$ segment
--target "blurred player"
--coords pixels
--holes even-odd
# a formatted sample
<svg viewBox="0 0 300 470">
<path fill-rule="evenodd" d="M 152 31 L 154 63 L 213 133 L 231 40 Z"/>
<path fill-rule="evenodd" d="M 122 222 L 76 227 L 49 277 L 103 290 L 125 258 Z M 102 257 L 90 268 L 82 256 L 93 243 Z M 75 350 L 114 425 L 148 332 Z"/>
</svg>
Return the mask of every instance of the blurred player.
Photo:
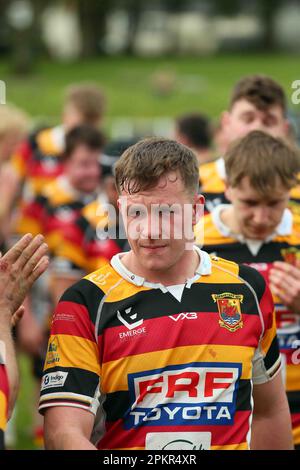
<svg viewBox="0 0 300 470">
<path fill-rule="evenodd" d="M 62 114 L 62 125 L 35 131 L 22 143 L 12 157 L 9 175 L 10 181 L 9 187 L 0 188 L 0 200 L 3 201 L 2 208 L 3 217 L 7 216 L 11 211 L 16 198 L 20 193 L 22 188 L 22 200 L 27 202 L 38 196 L 47 183 L 52 181 L 63 172 L 63 163 L 61 157 L 64 149 L 65 141 L 65 134 L 73 128 L 81 124 L 85 124 L 93 126 L 97 128 L 100 124 L 103 116 L 105 101 L 102 91 L 97 85 L 85 83 L 76 85 L 72 85 L 67 89 L 65 101 Z"/>
<path fill-rule="evenodd" d="M 283 88 L 275 81 L 269 77 L 261 75 L 251 75 L 243 78 L 237 83 L 233 89 L 229 105 L 229 109 L 222 114 L 219 132 L 222 137 L 223 149 L 225 144 L 230 145 L 234 140 L 242 137 L 254 130 L 260 130 L 275 137 L 287 138 L 289 131 L 289 125 L 286 116 L 287 109 L 286 98 Z M 214 161 L 201 166 L 200 177 L 200 182 L 201 190 L 206 199 L 206 209 L 210 212 L 214 207 L 223 202 L 227 202 L 224 194 L 226 173 L 225 170 L 224 159 L 221 157 Z"/>
<path fill-rule="evenodd" d="M 190 113 L 177 118 L 175 124 L 175 140 L 192 149 L 198 158 L 199 166 L 213 159 L 212 148 L 212 129 L 208 118 L 200 113 Z"/>
<path fill-rule="evenodd" d="M 283 371 L 293 424 L 294 445 L 300 447 L 300 368 L 296 350 L 300 344 L 300 218 L 293 215 L 288 207 L 290 189 L 294 186 L 300 167 L 299 155 L 282 142 L 259 131 L 253 131 L 233 146 L 225 156 L 227 180 L 226 195 L 231 204 L 220 205 L 204 218 L 204 249 L 209 252 L 239 263 L 246 263 L 257 269 L 270 284 L 274 299 L 280 348 L 285 366 Z M 196 235 L 202 237 L 202 225 Z"/>
<path fill-rule="evenodd" d="M 0 248 L 2 246 L 2 250 L 4 249 L 3 245 L 4 241 L 8 234 L 11 223 L 10 219 L 5 216 L 5 209 L 10 191 L 12 180 L 10 166 L 10 158 L 20 144 L 20 143 L 26 136 L 29 129 L 29 117 L 21 110 L 11 105 L 1 105 L 0 108 L 0 189 L 1 193 L 0 204 Z"/>
<path fill-rule="evenodd" d="M 51 256 L 60 243 L 65 227 L 77 218 L 82 208 L 98 197 L 101 190 L 101 154 L 104 144 L 104 138 L 101 132 L 93 127 L 86 125 L 76 127 L 69 131 L 66 136 L 65 151 L 60 158 L 64 165 L 64 174 L 56 178 L 53 182 L 48 184 L 40 194 L 31 202 L 23 205 L 22 216 L 16 229 L 17 233 L 21 235 L 29 231 L 34 234 L 43 233 L 48 244 Z M 49 288 L 49 275 L 47 272 L 35 286 L 26 303 L 26 310 L 23 318 L 18 327 L 18 343 L 26 353 L 33 357 L 34 375 L 39 382 L 41 376 L 44 353 L 45 334 L 48 330 L 48 318 L 52 303 Z M 40 429 L 35 432 L 40 435 Z"/>
</svg>

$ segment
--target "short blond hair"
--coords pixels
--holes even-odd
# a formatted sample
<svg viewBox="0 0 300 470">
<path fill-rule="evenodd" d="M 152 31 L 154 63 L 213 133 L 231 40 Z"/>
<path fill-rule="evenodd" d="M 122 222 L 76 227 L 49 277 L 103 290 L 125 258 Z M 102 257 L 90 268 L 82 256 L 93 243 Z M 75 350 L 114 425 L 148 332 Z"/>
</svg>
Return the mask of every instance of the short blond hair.
<svg viewBox="0 0 300 470">
<path fill-rule="evenodd" d="M 68 87 L 65 92 L 65 103 L 66 105 L 70 104 L 76 108 L 83 117 L 86 123 L 93 124 L 102 118 L 105 110 L 106 102 L 105 96 L 102 89 L 96 83 L 86 82 L 88 83 L 73 84 Z"/>
<path fill-rule="evenodd" d="M 250 185 L 264 197 L 269 197 L 270 193 L 275 189 L 279 182 L 288 190 L 295 186 L 298 181 L 298 174 L 300 171 L 300 160 L 299 151 L 289 145 L 282 140 L 273 137 L 260 131 L 253 131 L 243 138 L 233 143 L 227 152 L 224 157 L 228 185 L 234 187 L 238 187 L 241 181 L 244 177 L 249 177 Z"/>
<path fill-rule="evenodd" d="M 29 130 L 30 124 L 30 119 L 28 115 L 22 110 L 13 105 L 9 104 L 0 105 L 0 139 L 4 138 L 7 134 L 12 133 L 22 134 L 25 136 Z"/>
</svg>

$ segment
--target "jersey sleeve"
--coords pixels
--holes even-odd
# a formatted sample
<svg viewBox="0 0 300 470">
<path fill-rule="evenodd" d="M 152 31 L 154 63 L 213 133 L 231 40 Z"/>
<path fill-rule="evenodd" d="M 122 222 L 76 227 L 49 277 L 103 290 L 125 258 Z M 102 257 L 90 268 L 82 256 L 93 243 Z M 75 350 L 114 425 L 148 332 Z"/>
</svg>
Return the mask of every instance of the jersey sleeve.
<svg viewBox="0 0 300 470">
<path fill-rule="evenodd" d="M 85 231 L 80 223 L 81 216 L 77 220 L 65 225 L 63 233 L 61 235 L 60 243 L 55 247 L 52 265 L 52 271 L 54 276 L 73 277 L 83 277 L 88 271 L 88 263 L 87 256 L 84 249 L 84 241 Z"/>
<path fill-rule="evenodd" d="M 21 143 L 16 151 L 12 156 L 10 163 L 12 167 L 15 172 L 19 177 L 22 180 L 26 178 L 28 165 L 32 154 L 32 149 L 29 140 L 26 140 Z"/>
<path fill-rule="evenodd" d="M 0 450 L 4 449 L 4 432 L 6 427 L 8 410 L 8 405 L 9 389 L 8 378 L 5 366 L 4 349 L 4 343 L 0 340 Z"/>
<path fill-rule="evenodd" d="M 275 310 L 272 295 L 268 285 L 259 272 L 252 268 L 244 266 L 239 270 L 243 271 L 247 270 L 247 276 L 242 276 L 247 278 L 248 284 L 250 288 L 255 296 L 260 316 L 261 326 L 261 333 L 258 346 L 255 352 L 252 363 L 253 365 L 253 372 L 252 374 L 253 384 L 263 384 L 273 379 L 281 369 L 281 360 L 278 343 L 276 327 Z"/>
<path fill-rule="evenodd" d="M 58 406 L 67 406 L 80 408 L 96 414 L 99 403 L 100 391 L 99 392 L 101 372 L 100 354 L 95 334 L 95 321 L 98 304 L 101 300 L 101 291 L 93 284 L 86 280 L 81 280 L 65 292 L 57 306 L 53 316 L 41 387 L 39 409 L 42 413 L 47 407 Z"/>
</svg>

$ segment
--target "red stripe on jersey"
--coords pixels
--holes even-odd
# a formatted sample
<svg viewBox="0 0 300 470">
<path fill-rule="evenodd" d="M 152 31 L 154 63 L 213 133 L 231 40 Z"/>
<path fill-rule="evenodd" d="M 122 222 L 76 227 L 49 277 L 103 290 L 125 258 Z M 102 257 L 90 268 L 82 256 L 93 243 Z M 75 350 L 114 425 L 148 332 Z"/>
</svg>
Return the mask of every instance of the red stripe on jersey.
<svg viewBox="0 0 300 470">
<path fill-rule="evenodd" d="M 83 244 L 84 237 L 84 233 L 81 228 L 76 225 L 73 223 L 69 223 L 65 225 L 63 232 L 63 236 L 64 240 L 65 240 L 72 243 L 73 244 L 81 247 Z"/>
<path fill-rule="evenodd" d="M 226 328 L 219 326 L 219 313 L 198 313 L 198 319 L 181 319 L 180 314 L 172 316 L 178 321 L 173 320 L 168 316 L 144 320 L 143 324 L 136 330 L 145 329 L 145 334 L 136 334 L 135 337 L 127 337 L 128 331 L 124 326 L 107 328 L 102 335 L 106 344 L 110 344 L 110 348 L 106 348 L 102 362 L 108 362 L 132 355 L 136 355 L 159 350 L 166 349 L 170 349 L 176 347 L 197 345 L 202 344 L 233 345 L 257 348 L 261 332 L 261 323 L 258 315 L 243 315 L 244 326 L 234 332 L 230 332 Z M 151 329 L 155 330 L 155 336 L 146 332 Z M 134 334 L 134 330 L 130 331 Z"/>
<path fill-rule="evenodd" d="M 122 419 L 112 423 L 106 423 L 106 433 L 102 440 L 98 443 L 98 449 L 114 449 L 121 448 L 144 447 L 147 434 L 155 432 L 159 433 L 168 432 L 211 432 L 212 437 L 211 446 L 218 446 L 236 444 L 245 442 L 249 429 L 249 418 L 252 411 L 236 411 L 234 418 L 234 424 L 230 426 L 220 425 L 211 426 L 207 425 L 203 426 L 191 426 L 186 425 L 178 426 L 143 426 L 129 430 L 124 429 Z"/>
<path fill-rule="evenodd" d="M 26 164 L 29 162 L 32 156 L 32 148 L 29 142 L 27 140 L 23 142 L 22 142 L 18 148 L 17 147 L 16 155 Z"/>
<path fill-rule="evenodd" d="M 63 232 L 66 225 L 75 221 L 79 214 L 81 209 L 75 209 L 69 208 L 68 216 L 68 220 L 67 221 L 62 218 L 62 219 L 58 216 L 55 215 L 51 216 L 47 215 L 45 219 L 45 224 L 44 230 L 46 234 L 48 234 L 53 231 L 58 230 L 62 230 Z"/>
<path fill-rule="evenodd" d="M 60 301 L 54 313 L 52 321 L 51 330 L 51 335 L 62 334 L 71 335 L 81 337 L 87 339 L 91 341 L 95 341 L 94 331 L 95 327 L 91 321 L 89 315 L 87 308 L 83 305 L 67 301 Z"/>
<path fill-rule="evenodd" d="M 24 216 L 40 220 L 43 214 L 44 208 L 44 206 L 36 201 L 34 201 L 28 204 L 25 204 L 23 208 L 22 209 L 22 216 Z"/>
<path fill-rule="evenodd" d="M 63 173 L 63 165 L 59 158 L 51 160 L 51 165 L 47 165 L 45 160 L 44 162 L 35 160 L 34 159 L 30 162 L 28 174 L 32 179 L 39 178 L 47 178 L 51 179 L 55 178 L 59 176 Z"/>
<path fill-rule="evenodd" d="M 105 258 L 109 261 L 114 255 L 120 253 L 121 250 L 117 243 L 113 240 L 108 239 L 106 240 L 93 240 L 85 245 L 85 249 L 88 257 L 96 257 L 101 256 Z"/>
<path fill-rule="evenodd" d="M 0 364 L 0 389 L 3 393 L 6 398 L 6 409 L 4 410 L 1 410 L 1 415 L 4 411 L 4 414 L 7 418 L 8 412 L 9 390 L 9 385 L 7 373 L 5 365 Z"/>
<path fill-rule="evenodd" d="M 292 422 L 292 426 L 293 428 L 300 427 L 300 413 L 293 413 L 292 415 L 291 413 Z"/>
</svg>

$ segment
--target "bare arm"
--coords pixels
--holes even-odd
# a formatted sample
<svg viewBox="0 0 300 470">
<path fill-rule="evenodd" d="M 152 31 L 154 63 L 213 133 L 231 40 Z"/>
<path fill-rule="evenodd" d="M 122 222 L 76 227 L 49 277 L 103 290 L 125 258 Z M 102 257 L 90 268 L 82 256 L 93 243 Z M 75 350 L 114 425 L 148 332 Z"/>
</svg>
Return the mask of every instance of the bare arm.
<svg viewBox="0 0 300 470">
<path fill-rule="evenodd" d="M 290 413 L 286 395 L 283 384 L 281 375 L 280 373 L 269 382 L 259 385 L 254 385 L 253 393 L 254 401 L 254 411 L 252 427 L 251 450 L 293 450 L 291 422 Z"/>
<path fill-rule="evenodd" d="M 47 251 L 47 245 L 43 243 L 43 237 L 40 236 L 33 239 L 31 235 L 25 236 L 8 251 L 0 260 L 0 339 L 4 341 L 6 352 L 6 361 L 7 371 L 10 389 L 9 404 L 9 414 L 13 407 L 17 396 L 19 379 L 13 340 L 11 334 L 11 326 L 18 320 L 19 315 L 15 313 L 19 308 L 29 290 L 36 279 L 44 272 L 48 265 L 48 259 L 45 255 Z"/>
<path fill-rule="evenodd" d="M 11 332 L 11 313 L 8 309 L 2 308 L 0 314 L 1 321 L 0 324 L 0 341 L 3 341 L 4 344 L 5 360 L 6 367 L 9 384 L 9 392 L 8 415 L 8 419 L 10 418 L 17 395 L 19 386 L 19 378 L 17 362 L 15 352 L 14 343 Z"/>
<path fill-rule="evenodd" d="M 96 448 L 90 441 L 90 440 L 95 418 L 93 414 L 80 408 L 59 406 L 55 406 L 45 410 L 45 422 L 44 426 L 45 438 L 45 446 L 47 450 L 96 450 Z"/>
</svg>

